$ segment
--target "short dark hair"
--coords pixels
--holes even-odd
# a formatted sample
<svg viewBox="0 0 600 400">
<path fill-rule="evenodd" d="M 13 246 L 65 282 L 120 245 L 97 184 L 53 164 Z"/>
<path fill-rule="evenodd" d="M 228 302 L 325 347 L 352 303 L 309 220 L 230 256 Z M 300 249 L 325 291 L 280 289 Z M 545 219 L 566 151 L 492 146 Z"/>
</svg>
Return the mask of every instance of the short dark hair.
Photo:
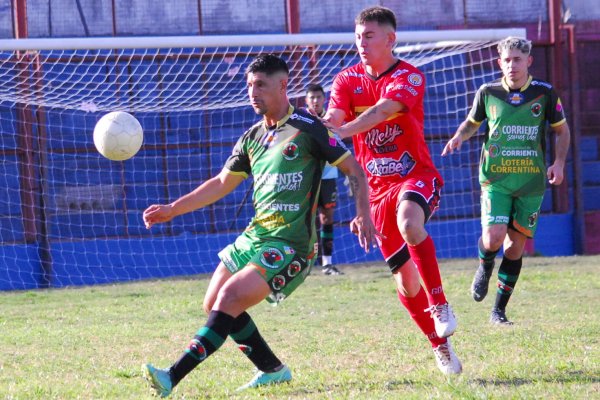
<svg viewBox="0 0 600 400">
<path fill-rule="evenodd" d="M 387 25 L 392 26 L 395 32 L 397 27 L 396 18 L 394 12 L 390 9 L 385 7 L 379 6 L 375 6 L 364 9 L 357 16 L 355 20 L 355 25 L 363 25 L 367 22 L 376 22 L 380 25 Z"/>
<path fill-rule="evenodd" d="M 264 73 L 267 75 L 272 75 L 278 72 L 283 72 L 289 75 L 289 69 L 286 62 L 279 57 L 273 54 L 261 54 L 254 59 L 247 67 L 245 71 L 245 74 L 260 72 Z"/>
<path fill-rule="evenodd" d="M 324 96 L 325 94 L 325 92 L 322 86 L 318 84 L 309 84 L 306 89 L 306 94 L 308 94 L 310 92 L 319 92 L 323 93 Z"/>
</svg>

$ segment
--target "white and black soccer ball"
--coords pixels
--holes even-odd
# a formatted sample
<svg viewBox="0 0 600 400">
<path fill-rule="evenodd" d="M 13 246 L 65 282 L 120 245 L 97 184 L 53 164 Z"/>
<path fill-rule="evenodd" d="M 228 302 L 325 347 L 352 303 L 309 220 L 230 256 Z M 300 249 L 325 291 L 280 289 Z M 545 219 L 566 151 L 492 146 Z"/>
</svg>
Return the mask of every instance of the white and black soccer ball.
<svg viewBox="0 0 600 400">
<path fill-rule="evenodd" d="M 143 142 L 143 130 L 141 125 L 137 119 L 132 115 L 126 112 L 120 111 L 115 111 L 107 114 L 100 118 L 96 124 L 93 134 L 93 138 L 95 146 L 99 153 L 110 160 L 117 161 L 127 160 L 135 155 L 141 147 Z"/>
</svg>

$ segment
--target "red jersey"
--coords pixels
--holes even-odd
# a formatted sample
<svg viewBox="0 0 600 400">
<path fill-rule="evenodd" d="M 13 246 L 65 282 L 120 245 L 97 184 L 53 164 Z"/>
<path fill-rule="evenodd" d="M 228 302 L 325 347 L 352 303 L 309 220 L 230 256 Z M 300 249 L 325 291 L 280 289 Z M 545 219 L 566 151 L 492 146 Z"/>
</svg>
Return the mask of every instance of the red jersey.
<svg viewBox="0 0 600 400">
<path fill-rule="evenodd" d="M 408 108 L 407 112 L 395 114 L 366 132 L 354 135 L 352 139 L 357 160 L 366 172 L 370 189 L 371 200 L 378 200 L 387 192 L 391 185 L 403 182 L 406 178 L 418 176 L 420 172 L 433 173 L 438 178 L 440 186 L 444 183 L 433 163 L 424 136 L 424 120 L 423 101 L 425 89 L 425 79 L 423 73 L 410 64 L 399 60 L 394 66 L 376 78 L 367 73 L 364 65 L 360 63 L 342 71 L 335 77 L 328 107 L 343 110 L 346 114 L 346 122 L 352 121 L 367 109 L 383 98 L 400 102 Z"/>
</svg>

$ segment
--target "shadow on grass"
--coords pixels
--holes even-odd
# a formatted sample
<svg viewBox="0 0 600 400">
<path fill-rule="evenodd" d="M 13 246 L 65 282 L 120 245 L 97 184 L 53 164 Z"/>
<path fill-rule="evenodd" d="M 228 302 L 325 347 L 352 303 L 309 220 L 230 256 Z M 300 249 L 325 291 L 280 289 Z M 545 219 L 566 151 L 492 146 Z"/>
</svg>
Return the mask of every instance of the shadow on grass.
<svg viewBox="0 0 600 400">
<path fill-rule="evenodd" d="M 600 376 L 596 375 L 588 371 L 575 370 L 577 371 L 567 371 L 559 375 L 553 375 L 530 378 L 521 378 L 517 377 L 513 378 L 497 379 L 476 379 L 469 381 L 472 383 L 483 386 L 519 386 L 531 384 L 539 382 L 550 383 L 600 383 Z"/>
</svg>

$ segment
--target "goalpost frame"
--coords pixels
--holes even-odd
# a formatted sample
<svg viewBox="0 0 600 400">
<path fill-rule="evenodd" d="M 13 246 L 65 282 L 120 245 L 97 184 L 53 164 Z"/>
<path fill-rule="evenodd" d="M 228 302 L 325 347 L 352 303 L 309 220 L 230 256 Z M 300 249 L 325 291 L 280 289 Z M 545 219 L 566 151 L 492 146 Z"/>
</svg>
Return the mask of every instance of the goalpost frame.
<svg viewBox="0 0 600 400">
<path fill-rule="evenodd" d="M 119 48 L 123 49 L 144 48 L 169 48 L 247 46 L 260 44 L 264 46 L 295 45 L 346 44 L 354 44 L 355 37 L 354 33 L 334 33 L 326 34 L 286 34 L 197 36 L 133 37 L 87 38 L 51 38 L 29 39 L 0 39 L 0 51 L 68 50 L 97 49 L 110 49 Z M 413 43 L 420 42 L 429 42 L 483 40 L 493 41 L 502 39 L 509 36 L 526 36 L 526 28 L 507 28 L 504 29 L 431 30 L 419 31 L 402 31 L 396 32 L 397 42 Z"/>
</svg>

